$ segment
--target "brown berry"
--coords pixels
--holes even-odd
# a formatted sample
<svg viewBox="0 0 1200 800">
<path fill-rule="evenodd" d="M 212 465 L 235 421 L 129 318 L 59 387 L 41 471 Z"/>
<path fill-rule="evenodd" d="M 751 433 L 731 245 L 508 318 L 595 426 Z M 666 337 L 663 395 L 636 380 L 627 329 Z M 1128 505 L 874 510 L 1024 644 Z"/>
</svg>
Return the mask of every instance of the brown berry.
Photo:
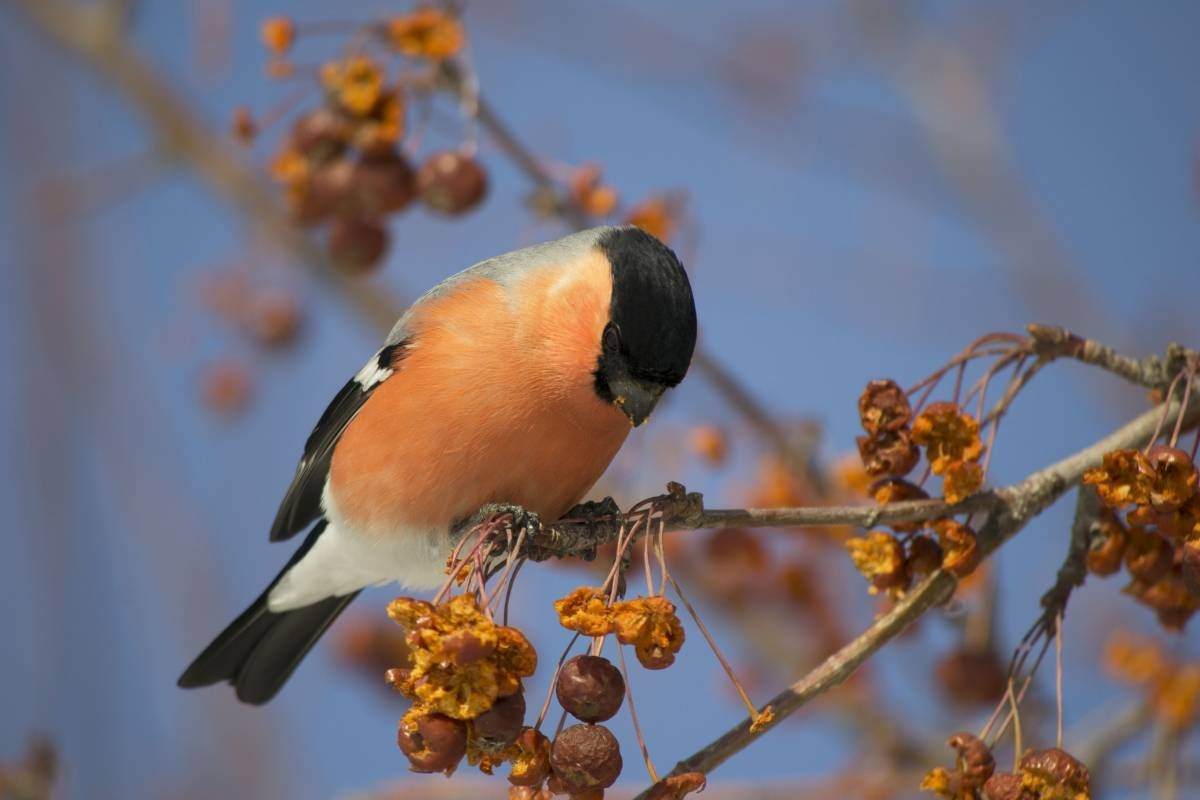
<svg viewBox="0 0 1200 800">
<path fill-rule="evenodd" d="M 403 156 L 393 148 L 388 151 L 362 158 L 355 164 L 350 180 L 354 213 L 375 217 L 399 212 L 409 205 L 416 196 L 416 179 L 412 168 Z"/>
<path fill-rule="evenodd" d="M 425 773 L 434 773 L 453 769 L 465 754 L 467 743 L 467 729 L 464 723 L 440 714 L 428 714 L 411 721 L 402 721 L 398 734 L 398 745 L 408 759 L 414 772 Z"/>
<path fill-rule="evenodd" d="M 870 434 L 877 434 L 883 431 L 896 431 L 906 426 L 911 419 L 912 411 L 906 395 L 901 387 L 892 379 L 870 381 L 859 399 L 858 406 L 862 427 Z"/>
<path fill-rule="evenodd" d="M 560 732 L 552 744 L 551 763 L 554 774 L 569 793 L 577 794 L 590 789 L 602 789 L 613 785 L 620 773 L 623 765 L 618 742 L 611 732 L 603 725 L 577 724 Z"/>
<path fill-rule="evenodd" d="M 1038 777 L 1057 787 L 1069 788 L 1085 792 L 1090 789 L 1090 774 L 1087 767 L 1061 748 L 1049 748 L 1041 751 L 1027 751 L 1020 760 L 1020 769 L 1024 772 Z"/>
<path fill-rule="evenodd" d="M 994 772 L 995 763 L 990 749 L 980 738 L 968 732 L 960 732 L 951 736 L 947 744 L 957 752 L 964 784 L 973 789 L 980 789 Z"/>
<path fill-rule="evenodd" d="M 994 773 L 986 782 L 983 787 L 984 800 L 1031 800 L 1031 796 L 1025 793 L 1022 776 L 1014 773 Z"/>
<path fill-rule="evenodd" d="M 1089 571 L 1094 574 L 1104 576 L 1110 575 L 1120 570 L 1129 536 L 1127 530 L 1120 520 L 1111 510 L 1104 508 L 1101 513 L 1086 556 L 1086 564 Z"/>
<path fill-rule="evenodd" d="M 621 707 L 625 692 L 625 682 L 619 670 L 606 658 L 590 655 L 578 655 L 566 662 L 560 671 L 556 683 L 556 695 L 559 702 L 566 711 L 582 721 L 592 723 L 605 721 L 614 716 Z"/>
<path fill-rule="evenodd" d="M 459 630 L 443 636 L 441 644 L 443 651 L 456 666 L 463 666 L 479 661 L 492 655 L 495 651 L 496 647 L 494 642 L 486 642 L 473 632 L 469 630 Z"/>
<path fill-rule="evenodd" d="M 327 107 L 321 107 L 298 118 L 294 124 L 291 133 L 291 146 L 314 162 L 320 163 L 340 155 L 345 149 L 353 132 L 352 126 L 341 114 Z"/>
<path fill-rule="evenodd" d="M 876 503 L 880 505 L 886 505 L 892 503 L 928 499 L 929 495 L 924 489 L 902 478 L 894 477 L 885 477 L 872 484 L 868 491 Z M 920 520 L 906 523 L 893 523 L 891 527 L 898 532 L 914 532 L 919 530 L 926 524 Z"/>
<path fill-rule="evenodd" d="M 515 741 L 523 729 L 526 704 L 523 692 L 519 691 L 505 697 L 498 698 L 490 709 L 477 716 L 473 721 L 474 735 L 485 745 L 496 747 L 506 747 Z"/>
<path fill-rule="evenodd" d="M 337 267 L 348 273 L 357 274 L 368 272 L 379 264 L 387 248 L 389 237 L 387 230 L 379 223 L 373 220 L 350 217 L 340 217 L 335 219 L 329 231 L 328 252 Z"/>
<path fill-rule="evenodd" d="M 417 183 L 421 199 L 430 210 L 449 216 L 460 215 L 475 208 L 485 197 L 488 187 L 487 173 L 473 157 L 454 151 L 442 151 L 429 156 L 418 172 Z"/>
<path fill-rule="evenodd" d="M 1184 584 L 1193 595 L 1200 597 L 1200 537 L 1195 537 L 1185 541 L 1179 551 L 1180 568 Z"/>
<path fill-rule="evenodd" d="M 1135 526 L 1129 530 L 1129 540 L 1124 553 L 1126 567 L 1132 576 L 1148 584 L 1155 584 L 1170 571 L 1174 561 L 1173 551 L 1169 543 L 1154 531 Z"/>
<path fill-rule="evenodd" d="M 939 660 L 935 669 L 939 687 L 953 702 L 966 705 L 995 703 L 1005 693 L 1008 676 L 1006 667 L 991 650 L 979 650 L 961 647 L 949 653 Z"/>
<path fill-rule="evenodd" d="M 908 542 L 908 551 L 906 562 L 908 572 L 914 576 L 920 576 L 927 575 L 941 567 L 944 556 L 942 548 L 932 537 L 925 535 L 917 535 Z"/>
<path fill-rule="evenodd" d="M 253 298 L 248 310 L 247 323 L 251 335 L 264 347 L 277 348 L 292 344 L 296 339 L 301 326 L 301 314 L 299 306 L 292 295 L 281 292 L 264 292 Z"/>
<path fill-rule="evenodd" d="M 895 476 L 904 476 L 916 466 L 921 454 L 907 429 L 895 431 L 883 430 L 876 434 L 858 437 L 856 440 L 865 471 L 873 477 L 888 475 Z"/>
<path fill-rule="evenodd" d="M 242 412 L 249 404 L 252 391 L 252 377 L 249 369 L 239 362 L 228 360 L 211 365 L 205 372 L 202 378 L 202 395 L 205 406 L 214 412 L 226 417 L 232 417 Z"/>
</svg>

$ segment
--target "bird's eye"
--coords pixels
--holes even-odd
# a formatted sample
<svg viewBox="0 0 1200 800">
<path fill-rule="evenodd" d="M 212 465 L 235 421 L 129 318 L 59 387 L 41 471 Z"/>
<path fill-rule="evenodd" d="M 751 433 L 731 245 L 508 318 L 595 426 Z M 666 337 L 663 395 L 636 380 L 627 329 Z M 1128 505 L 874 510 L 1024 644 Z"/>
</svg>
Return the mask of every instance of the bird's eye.
<svg viewBox="0 0 1200 800">
<path fill-rule="evenodd" d="M 614 323 L 609 323 L 604 330 L 602 337 L 602 343 L 603 349 L 606 354 L 616 354 L 620 348 L 620 336 L 619 331 Z"/>
</svg>

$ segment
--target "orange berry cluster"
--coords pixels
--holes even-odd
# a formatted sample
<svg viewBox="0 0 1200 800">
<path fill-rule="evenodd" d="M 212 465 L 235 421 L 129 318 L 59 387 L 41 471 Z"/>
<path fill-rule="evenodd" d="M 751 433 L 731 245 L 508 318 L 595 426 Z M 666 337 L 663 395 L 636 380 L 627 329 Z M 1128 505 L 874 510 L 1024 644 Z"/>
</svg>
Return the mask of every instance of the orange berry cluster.
<svg viewBox="0 0 1200 800">
<path fill-rule="evenodd" d="M 981 488 L 984 473 L 978 461 L 983 451 L 978 422 L 952 402 L 933 403 L 915 417 L 905 392 L 893 380 L 871 380 L 858 400 L 860 421 L 867 434 L 856 439 L 865 472 L 878 480 L 867 490 L 879 505 L 929 498 L 927 491 L 903 478 L 919 464 L 922 446 L 931 471 L 943 477 L 943 492 L 946 502 L 957 503 Z M 847 540 L 846 546 L 857 569 L 871 582 L 871 593 L 885 590 L 897 595 L 906 591 L 914 579 L 941 567 L 962 578 L 972 572 L 982 558 L 974 529 L 950 517 L 927 522 L 893 524 L 892 531 L 878 530 Z M 936 540 L 925 531 L 928 527 L 936 536 Z"/>
<path fill-rule="evenodd" d="M 1139 602 L 1155 610 L 1162 626 L 1180 630 L 1200 607 L 1200 494 L 1197 490 L 1198 472 L 1191 455 L 1180 449 L 1158 443 L 1144 450 L 1116 450 L 1105 454 L 1101 465 L 1085 472 L 1082 482 L 1095 488 L 1105 508 L 1098 521 L 1086 562 L 1091 573 L 1109 576 L 1124 567 L 1132 579 L 1124 591 Z"/>
<path fill-rule="evenodd" d="M 1061 748 L 1025 751 L 1014 773 L 996 772 L 994 758 L 989 747 L 981 739 L 967 732 L 960 732 L 950 737 L 947 743 L 957 753 L 954 769 L 934 768 L 925 775 L 919 788 L 945 800 L 1088 800 L 1091 795 L 1090 774 L 1087 767 Z"/>
<path fill-rule="evenodd" d="M 383 56 L 358 46 L 347 56 L 324 63 L 318 74 L 324 102 L 298 116 L 270 163 L 270 175 L 283 187 L 286 204 L 293 221 L 302 226 L 328 225 L 326 247 L 333 263 L 345 271 L 358 274 L 375 268 L 389 249 L 388 218 L 405 210 L 418 197 L 429 210 L 444 215 L 456 216 L 477 207 L 488 193 L 487 171 L 468 153 L 452 150 L 433 152 L 415 170 L 400 147 L 404 137 L 407 102 L 406 83 L 389 77 L 386 55 L 398 55 L 432 67 L 458 53 L 466 40 L 459 20 L 439 9 L 421 8 L 364 29 L 369 41 L 382 45 Z M 289 18 L 273 18 L 262 25 L 262 42 L 279 59 L 284 59 L 295 43 L 298 30 Z M 252 141 L 259 128 L 246 109 L 234 113 L 233 134 L 242 141 Z M 275 74 L 291 75 L 277 66 Z"/>
<path fill-rule="evenodd" d="M 473 594 L 463 594 L 437 605 L 407 597 L 396 598 L 388 607 L 388 615 L 407 631 L 406 640 L 411 655 L 408 665 L 388 670 L 387 681 L 414 704 L 399 723 L 398 742 L 416 772 L 453 772 L 463 757 L 489 775 L 496 765 L 512 760 L 515 765 L 539 757 L 538 733 L 524 726 L 525 703 L 522 679 L 534 674 L 538 654 L 519 629 L 495 624 Z"/>
<path fill-rule="evenodd" d="M 673 663 L 684 642 L 685 634 L 672 602 L 661 596 L 637 598 L 609 604 L 604 594 L 598 589 L 591 587 L 580 587 L 554 603 L 562 627 L 593 637 L 615 634 L 619 643 L 634 646 L 637 659 L 645 668 L 654 670 L 667 668 Z"/>
</svg>

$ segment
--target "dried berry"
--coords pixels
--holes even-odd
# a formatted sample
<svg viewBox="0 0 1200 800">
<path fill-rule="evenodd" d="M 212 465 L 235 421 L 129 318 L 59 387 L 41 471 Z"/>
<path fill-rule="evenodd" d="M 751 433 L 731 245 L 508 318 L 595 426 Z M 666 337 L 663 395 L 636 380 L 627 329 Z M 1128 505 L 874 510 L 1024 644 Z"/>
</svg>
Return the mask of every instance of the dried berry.
<svg viewBox="0 0 1200 800">
<path fill-rule="evenodd" d="M 1050 791 L 1056 789 L 1083 794 L 1086 798 L 1090 792 L 1090 774 L 1087 768 L 1070 754 L 1058 748 L 1050 748 L 1045 750 L 1025 752 L 1020 761 L 1020 769 L 1025 776 L 1025 788 L 1033 789 L 1036 797 L 1051 797 L 1063 795 L 1050 795 Z"/>
<path fill-rule="evenodd" d="M 1126 567 L 1132 576 L 1148 584 L 1153 584 L 1162 578 L 1171 568 L 1174 558 L 1172 549 L 1169 543 L 1155 532 L 1138 526 L 1134 526 L 1129 529 L 1129 540 L 1124 553 Z"/>
<path fill-rule="evenodd" d="M 893 503 L 928 499 L 929 495 L 924 489 L 902 478 L 894 477 L 886 477 L 875 482 L 869 489 L 869 493 L 878 505 L 887 505 Z M 893 523 L 891 527 L 898 532 L 914 532 L 921 529 L 925 523 L 918 521 L 906 523 Z"/>
<path fill-rule="evenodd" d="M 561 731 L 553 742 L 551 752 L 551 764 L 554 774 L 569 793 L 574 794 L 593 789 L 603 789 L 613 785 L 622 770 L 622 761 L 618 741 L 607 728 L 601 725 L 579 724 Z"/>
<path fill-rule="evenodd" d="M 1180 449 L 1159 444 L 1152 447 L 1138 463 L 1142 472 L 1150 481 L 1150 502 L 1156 511 L 1171 512 L 1176 510 L 1196 494 L 1198 474 L 1189 454 Z"/>
<path fill-rule="evenodd" d="M 965 705 L 986 704 L 995 702 L 1004 695 L 1007 686 L 1008 674 L 1006 666 L 991 649 L 980 650 L 963 647 L 952 651 L 939 660 L 935 669 L 939 687 L 953 702 Z"/>
<path fill-rule="evenodd" d="M 862 426 L 869 434 L 877 434 L 883 431 L 896 431 L 907 426 L 911 418 L 911 408 L 906 395 L 903 390 L 895 381 L 888 379 L 870 381 L 857 402 Z"/>
<path fill-rule="evenodd" d="M 1121 566 L 1129 537 L 1128 532 L 1120 520 L 1111 510 L 1104 508 L 1098 518 L 1095 532 L 1091 540 L 1086 558 L 1087 569 L 1094 574 L 1105 576 L 1115 573 Z"/>
<path fill-rule="evenodd" d="M 1022 774 L 1010 773 L 994 773 L 983 786 L 983 800 L 1035 800 L 1024 789 Z"/>
<path fill-rule="evenodd" d="M 589 216 L 602 217 L 612 214 L 618 203 L 618 197 L 616 191 L 612 186 L 602 183 L 602 171 L 599 165 L 589 164 L 579 167 L 574 173 L 568 186 L 571 199 L 575 206 Z"/>
<path fill-rule="evenodd" d="M 414 772 L 431 773 L 453 770 L 465 754 L 467 745 L 467 732 L 465 723 L 440 714 L 415 714 L 411 712 L 401 720 L 398 733 L 398 745 L 409 761 Z"/>
<path fill-rule="evenodd" d="M 964 785 L 976 789 L 981 788 L 994 771 L 995 764 L 991 751 L 983 741 L 969 732 L 959 732 L 950 737 L 947 744 L 957 752 L 957 765 L 963 777 Z"/>
<path fill-rule="evenodd" d="M 934 539 L 925 535 L 914 536 L 908 543 L 907 548 L 906 567 L 911 576 L 920 576 L 927 575 L 941 567 L 944 557 L 943 549 Z"/>
<path fill-rule="evenodd" d="M 343 115 L 332 109 L 324 106 L 298 117 L 293 126 L 290 137 L 290 147 L 314 162 L 321 163 L 336 157 L 344 151 L 352 135 L 353 129 L 351 124 Z"/>
<path fill-rule="evenodd" d="M 548 738 L 536 729 L 527 726 L 519 734 L 514 744 L 516 752 L 511 759 L 511 769 L 508 781 L 515 786 L 534 787 L 541 785 L 550 774 L 550 754 L 551 744 Z"/>
<path fill-rule="evenodd" d="M 605 721 L 614 716 L 620 708 L 625 695 L 625 683 L 619 670 L 608 660 L 599 656 L 579 655 L 566 662 L 560 671 L 556 683 L 556 695 L 559 702 L 566 711 L 582 721 L 592 723 Z"/>
<path fill-rule="evenodd" d="M 663 242 L 667 242 L 672 239 L 680 224 L 683 214 L 686 198 L 682 193 L 676 192 L 652 196 L 641 202 L 631 209 L 625 220 L 627 224 L 635 225 Z"/>
<path fill-rule="evenodd" d="M 920 453 L 907 430 L 902 429 L 897 431 L 882 431 L 878 434 L 857 437 L 856 441 L 865 470 L 870 476 L 877 477 L 886 475 L 903 476 L 910 472 L 916 465 L 920 457 Z"/>
<path fill-rule="evenodd" d="M 339 269 L 351 274 L 360 274 L 370 271 L 379 264 L 387 248 L 389 237 L 387 229 L 377 221 L 353 217 L 337 217 L 329 230 L 328 247 L 329 255 Z"/>
<path fill-rule="evenodd" d="M 473 731 L 481 746 L 487 749 L 498 749 L 506 747 L 514 742 L 523 729 L 526 704 L 523 692 L 519 691 L 510 695 L 498 698 L 488 710 L 473 719 Z"/>
<path fill-rule="evenodd" d="M 361 159 L 354 165 L 350 179 L 351 196 L 353 205 L 351 212 L 373 217 L 394 213 L 402 210 L 412 202 L 416 195 L 416 181 L 415 174 L 405 158 L 393 149 L 389 149 Z"/>
<path fill-rule="evenodd" d="M 250 402 L 253 382 L 250 370 L 240 362 L 226 360 L 214 364 L 207 368 L 202 377 L 201 393 L 204 405 L 210 410 L 225 417 L 233 417 L 246 409 Z"/>
<path fill-rule="evenodd" d="M 464 666 L 489 657 L 495 652 L 497 641 L 491 638 L 485 638 L 471 630 L 459 630 L 444 636 L 441 641 L 441 651 L 457 666 Z"/>
<path fill-rule="evenodd" d="M 432 211 L 451 216 L 463 214 L 475 208 L 486 196 L 488 185 L 487 173 L 473 157 L 454 151 L 444 151 L 430 155 L 418 171 L 417 182 L 420 196 L 425 205 Z"/>
<path fill-rule="evenodd" d="M 1181 574 L 1185 585 L 1192 594 L 1200 599 L 1200 536 L 1186 540 L 1180 550 L 1179 559 Z"/>
<path fill-rule="evenodd" d="M 252 299 L 245 318 L 250 333 L 261 345 L 271 348 L 284 347 L 294 342 L 300 330 L 302 317 L 299 306 L 292 295 L 280 292 L 263 292 Z"/>
</svg>

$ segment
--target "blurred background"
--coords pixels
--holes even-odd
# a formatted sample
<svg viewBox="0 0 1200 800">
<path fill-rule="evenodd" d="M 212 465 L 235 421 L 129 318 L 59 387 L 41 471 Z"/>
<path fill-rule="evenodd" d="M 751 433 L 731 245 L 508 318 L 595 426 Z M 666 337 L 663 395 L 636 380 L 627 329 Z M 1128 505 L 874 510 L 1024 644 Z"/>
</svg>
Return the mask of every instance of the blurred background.
<svg viewBox="0 0 1200 800">
<path fill-rule="evenodd" d="M 454 779 L 411 775 L 394 739 L 403 703 L 380 679 L 398 635 L 382 612 L 393 590 L 366 592 L 266 708 L 241 706 L 226 687 L 184 693 L 174 686 L 181 669 L 275 574 L 291 547 L 267 544 L 267 530 L 309 430 L 332 395 L 378 346 L 380 298 L 413 298 L 448 274 L 491 255 L 566 233 L 569 225 L 511 152 L 438 91 L 411 104 L 405 146 L 415 163 L 434 150 L 472 148 L 490 189 L 480 206 L 450 219 L 415 206 L 387 218 L 390 245 L 364 274 L 320 280 L 325 230 L 299 234 L 278 224 L 284 191 L 267 175 L 291 116 L 320 101 L 314 68 L 346 47 L 355 25 L 408 11 L 407 3 L 225 0 L 99 4 L 6 0 L 0 7 L 0 415 L 0 590 L 7 630 L 0 654 L 0 761 L 14 797 L 503 797 L 507 784 L 464 766 Z M 709 368 L 696 368 L 652 425 L 638 430 L 594 493 L 629 504 L 679 479 L 714 507 L 838 502 L 863 495 L 855 470 L 856 398 L 870 377 L 913 384 L 979 335 L 1040 322 L 1059 324 L 1138 356 L 1200 341 L 1200 210 L 1198 198 L 1200 7 L 1193 3 L 934 1 L 577 3 L 495 0 L 465 4 L 466 50 L 483 100 L 574 204 L 597 219 L 660 223 L 692 274 Z M 996 680 L 1067 550 L 1070 497 L 1022 532 L 959 596 L 873 660 L 860 677 L 809 707 L 712 775 L 715 797 L 909 797 L 952 731 L 978 727 L 996 702 Z M 833 532 L 674 533 L 671 563 L 760 703 L 863 629 L 879 609 Z M 1064 638 L 1067 747 L 1096 754 L 1105 797 L 1200 797 L 1195 725 L 1167 734 L 1111 666 L 1112 631 L 1123 628 L 1180 665 L 1200 659 L 1195 633 L 1166 633 L 1113 579 L 1092 578 L 1073 600 Z M 988 481 L 1002 486 L 1086 445 L 1146 407 L 1144 392 L 1065 362 L 1045 371 L 1020 397 L 997 442 Z M 745 715 L 690 621 L 688 644 L 673 669 L 631 676 L 651 755 L 663 771 Z M 586 565 L 540 565 L 523 570 L 512 613 L 544 658 L 527 692 L 536 708 L 566 637 L 549 604 L 595 576 Z M 1025 740 L 1053 745 L 1053 668 L 1037 685 Z M 286 13 L 302 34 L 286 68 L 259 39 L 264 19 Z M 613 721 L 627 756 L 623 787 L 645 786 L 627 716 Z M 248 147 L 229 135 L 243 105 L 261 131 Z M 805 459 L 784 462 L 757 412 Z M 753 409 L 728 402 L 730 380 L 750 396 Z M 51 795 L 31 790 L 53 770 Z"/>
</svg>

